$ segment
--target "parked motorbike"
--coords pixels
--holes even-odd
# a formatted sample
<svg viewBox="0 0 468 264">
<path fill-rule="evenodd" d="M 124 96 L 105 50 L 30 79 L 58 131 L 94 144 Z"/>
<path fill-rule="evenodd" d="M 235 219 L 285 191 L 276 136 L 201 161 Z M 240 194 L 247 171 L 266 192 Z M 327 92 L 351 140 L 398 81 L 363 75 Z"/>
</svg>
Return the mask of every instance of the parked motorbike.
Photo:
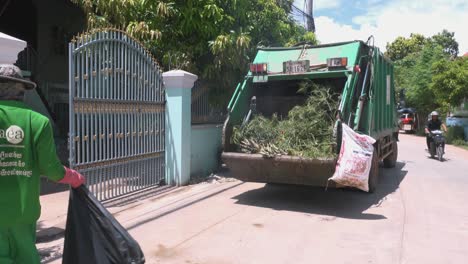
<svg viewBox="0 0 468 264">
<path fill-rule="evenodd" d="M 438 161 L 443 161 L 444 150 L 445 146 L 445 138 L 443 134 L 443 131 L 439 130 L 434 130 L 430 132 L 431 139 L 432 138 L 429 151 L 431 156 L 431 158 L 433 158 L 437 156 Z"/>
</svg>

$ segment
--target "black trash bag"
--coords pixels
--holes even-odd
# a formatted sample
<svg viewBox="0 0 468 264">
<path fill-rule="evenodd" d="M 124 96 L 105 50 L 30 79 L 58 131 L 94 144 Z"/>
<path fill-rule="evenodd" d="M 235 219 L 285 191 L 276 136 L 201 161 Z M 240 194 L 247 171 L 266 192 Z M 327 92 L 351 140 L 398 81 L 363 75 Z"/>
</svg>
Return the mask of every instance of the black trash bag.
<svg viewBox="0 0 468 264">
<path fill-rule="evenodd" d="M 130 235 L 104 207 L 85 186 L 70 190 L 70 197 L 66 227 L 64 248 L 62 264 L 142 264 L 146 262 L 142 251 L 139 245 Z"/>
</svg>

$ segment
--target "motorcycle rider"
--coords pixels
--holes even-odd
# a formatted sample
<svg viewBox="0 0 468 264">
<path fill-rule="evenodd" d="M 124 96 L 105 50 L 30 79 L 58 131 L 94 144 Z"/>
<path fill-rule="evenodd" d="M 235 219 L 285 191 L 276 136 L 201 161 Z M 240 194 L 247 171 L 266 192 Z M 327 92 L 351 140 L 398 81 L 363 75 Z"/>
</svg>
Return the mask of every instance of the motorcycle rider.
<svg viewBox="0 0 468 264">
<path fill-rule="evenodd" d="M 441 130 L 441 127 L 444 132 L 447 132 L 447 129 L 444 123 L 439 119 L 439 115 L 437 111 L 433 111 L 430 115 L 431 117 L 427 122 L 425 127 L 427 150 L 430 151 L 430 144 L 432 140 L 431 131 L 437 130 Z"/>
</svg>

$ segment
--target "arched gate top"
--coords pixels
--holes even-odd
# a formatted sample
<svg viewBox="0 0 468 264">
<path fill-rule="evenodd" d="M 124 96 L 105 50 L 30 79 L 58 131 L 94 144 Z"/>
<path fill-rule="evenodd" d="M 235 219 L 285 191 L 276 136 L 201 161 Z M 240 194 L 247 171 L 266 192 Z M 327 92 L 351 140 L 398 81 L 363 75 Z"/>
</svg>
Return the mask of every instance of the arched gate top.
<svg viewBox="0 0 468 264">
<path fill-rule="evenodd" d="M 103 42 L 118 42 L 131 47 L 137 51 L 140 55 L 148 60 L 148 62 L 154 63 L 158 70 L 163 70 L 156 59 L 152 54 L 140 41 L 133 37 L 129 35 L 124 31 L 119 29 L 113 28 L 101 28 L 99 29 L 92 29 L 88 31 L 75 36 L 72 40 L 70 44 L 72 46 L 73 54 L 75 54 L 79 52 L 87 47 Z"/>
</svg>

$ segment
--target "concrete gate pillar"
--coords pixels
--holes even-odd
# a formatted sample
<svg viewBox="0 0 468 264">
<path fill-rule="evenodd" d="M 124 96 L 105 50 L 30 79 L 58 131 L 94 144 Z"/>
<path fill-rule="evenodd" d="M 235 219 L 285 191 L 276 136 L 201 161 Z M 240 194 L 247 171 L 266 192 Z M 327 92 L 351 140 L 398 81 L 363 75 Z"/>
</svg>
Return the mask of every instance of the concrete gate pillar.
<svg viewBox="0 0 468 264">
<path fill-rule="evenodd" d="M 174 70 L 163 73 L 163 79 L 165 87 L 166 99 L 166 148 L 165 152 L 166 164 L 166 183 L 172 185 L 184 185 L 188 183 L 190 179 L 191 125 L 191 91 L 198 77 L 191 73 L 180 70 Z"/>
</svg>

